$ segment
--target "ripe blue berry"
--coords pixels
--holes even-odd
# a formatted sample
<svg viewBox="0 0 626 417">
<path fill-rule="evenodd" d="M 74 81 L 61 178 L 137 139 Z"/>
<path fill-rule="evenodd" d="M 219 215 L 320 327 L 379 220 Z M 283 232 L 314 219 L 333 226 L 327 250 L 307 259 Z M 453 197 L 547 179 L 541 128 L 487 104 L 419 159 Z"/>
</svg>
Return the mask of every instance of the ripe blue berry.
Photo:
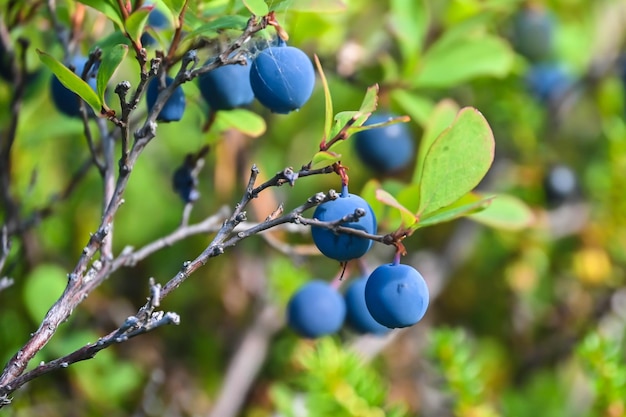
<svg viewBox="0 0 626 417">
<path fill-rule="evenodd" d="M 547 63 L 537 64 L 532 66 L 526 76 L 526 83 L 533 94 L 542 102 L 549 102 L 555 100 L 559 100 L 563 95 L 572 85 L 573 81 L 570 75 L 563 66 L 556 63 Z"/>
<path fill-rule="evenodd" d="M 158 121 L 166 122 L 177 121 L 181 119 L 184 113 L 186 102 L 184 92 L 181 86 L 178 86 L 162 108 L 157 118 Z M 148 108 L 148 111 L 151 112 L 161 90 L 159 84 L 159 79 L 155 77 L 148 83 L 146 95 Z M 168 87 L 174 80 L 169 76 L 165 78 Z"/>
<path fill-rule="evenodd" d="M 80 117 L 80 99 L 75 93 L 68 89 L 59 81 L 57 77 L 53 75 L 51 82 L 51 95 L 53 102 L 58 110 L 64 114 L 71 117 Z M 74 68 L 74 73 L 81 76 L 85 65 L 88 61 L 87 58 L 81 57 L 75 57 L 72 61 L 72 65 Z M 87 77 L 87 81 L 94 91 L 96 90 L 96 75 L 97 69 L 92 66 Z M 92 110 L 88 107 L 90 111 Z"/>
<path fill-rule="evenodd" d="M 356 221 L 343 223 L 342 226 L 364 231 L 375 235 L 377 227 L 376 219 L 372 209 L 366 201 L 359 196 L 348 193 L 346 186 L 340 196 L 334 200 L 329 201 L 318 206 L 312 217 L 321 221 L 330 222 L 339 220 L 345 216 L 352 214 L 358 209 L 364 210 L 365 214 Z M 361 257 L 371 248 L 372 240 L 343 233 L 336 233 L 331 230 L 313 226 L 311 230 L 313 240 L 318 249 L 326 256 L 341 262 Z"/>
<path fill-rule="evenodd" d="M 196 201 L 200 195 L 196 188 L 197 186 L 197 179 L 193 175 L 193 166 L 191 166 L 184 164 L 175 171 L 172 178 L 172 186 L 177 193 L 185 203 Z"/>
<path fill-rule="evenodd" d="M 359 157 L 366 166 L 375 171 L 386 173 L 397 171 L 406 167 L 413 159 L 415 152 L 415 145 L 410 130 L 405 123 L 397 123 L 390 125 L 375 129 L 358 132 L 354 137 L 354 144 L 356 152 Z M 369 125 L 384 122 L 396 116 L 386 113 L 378 113 L 369 117 L 364 125 Z"/>
<path fill-rule="evenodd" d="M 344 295 L 347 309 L 346 322 L 355 330 L 360 333 L 365 333 L 379 335 L 383 335 L 389 332 L 390 329 L 380 324 L 373 318 L 366 305 L 365 296 L 365 289 L 368 277 L 364 276 L 353 280 L 350 284 Z"/>
<path fill-rule="evenodd" d="M 346 313 L 346 307 L 343 297 L 332 287 L 327 282 L 320 280 L 312 280 L 303 286 L 293 295 L 288 304 L 287 309 L 287 321 L 289 325 L 295 332 L 304 337 L 309 338 L 315 338 L 337 332 L 341 327 L 344 321 Z"/>
<path fill-rule="evenodd" d="M 254 93 L 250 84 L 250 70 L 251 66 L 249 61 L 247 65 L 232 64 L 219 67 L 199 77 L 198 81 L 201 94 L 207 102 L 213 111 L 222 110 L 228 110 L 249 105 L 254 99 Z"/>
<path fill-rule="evenodd" d="M 315 74 L 313 66 L 307 55 L 298 48 L 287 46 L 272 46 L 260 52 L 253 61 L 250 72 L 250 83 L 256 97 L 265 107 L 269 108 L 272 112 L 286 114 L 303 106 L 311 96 L 315 81 Z"/>
<path fill-rule="evenodd" d="M 513 18 L 513 25 L 512 42 L 515 48 L 520 54 L 525 56 L 530 62 L 539 62 L 548 60 L 553 55 L 554 43 L 554 33 L 555 19 L 547 10 L 538 6 L 521 9 Z"/>
<path fill-rule="evenodd" d="M 399 328 L 411 326 L 421 320 L 427 309 L 429 302 L 429 292 L 426 284 L 420 273 L 411 266 L 402 264 L 384 264 L 375 269 L 368 278 L 365 289 L 365 301 L 369 311 L 377 322 L 389 328 Z"/>
</svg>

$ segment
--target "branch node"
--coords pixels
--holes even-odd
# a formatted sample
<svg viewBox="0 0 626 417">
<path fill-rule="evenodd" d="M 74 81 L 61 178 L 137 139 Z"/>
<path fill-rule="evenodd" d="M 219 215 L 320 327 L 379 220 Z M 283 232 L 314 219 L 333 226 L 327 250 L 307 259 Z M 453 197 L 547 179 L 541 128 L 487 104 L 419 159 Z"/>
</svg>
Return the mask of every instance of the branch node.
<svg viewBox="0 0 626 417">
<path fill-rule="evenodd" d="M 320 203 L 326 199 L 326 195 L 322 192 L 319 192 L 314 195 L 315 196 L 310 197 L 307 201 L 309 203 L 319 204 Z M 333 190 L 330 191 L 333 192 Z"/>
</svg>

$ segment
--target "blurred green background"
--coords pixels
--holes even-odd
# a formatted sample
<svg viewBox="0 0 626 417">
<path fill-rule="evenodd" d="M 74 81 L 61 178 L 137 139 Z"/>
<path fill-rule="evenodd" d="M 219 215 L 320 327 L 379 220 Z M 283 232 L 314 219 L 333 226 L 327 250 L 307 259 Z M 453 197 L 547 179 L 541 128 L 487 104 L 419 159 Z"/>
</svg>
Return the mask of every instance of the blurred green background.
<svg viewBox="0 0 626 417">
<path fill-rule="evenodd" d="M 361 337 L 348 330 L 315 342 L 301 340 L 282 326 L 284 306 L 291 294 L 308 278 L 334 279 L 342 270 L 336 262 L 317 255 L 307 233 L 282 230 L 248 239 L 203 267 L 163 302 L 163 309 L 181 314 L 181 325 L 162 328 L 100 353 L 96 358 L 34 380 L 14 394 L 13 405 L 1 411 L 12 416 L 217 416 L 214 408 L 234 399 L 239 405 L 218 415 L 263 416 L 626 416 L 626 288 L 626 139 L 623 55 L 626 2 L 622 0 L 513 1 L 509 0 L 290 0 L 267 3 L 290 35 L 289 43 L 321 58 L 336 111 L 357 110 L 368 86 L 380 84 L 380 108 L 407 115 L 417 144 L 440 101 L 478 108 L 489 122 L 496 138 L 496 159 L 480 190 L 515 195 L 532 208 L 533 224 L 519 231 L 489 228 L 464 219 L 420 230 L 404 242 L 409 253 L 403 260 L 420 270 L 431 288 L 431 305 L 424 320 L 412 328 L 394 331 L 385 339 Z M 201 131 L 209 112 L 194 81 L 183 85 L 188 107 L 181 122 L 158 125 L 157 136 L 137 163 L 114 225 L 114 254 L 129 246 L 139 248 L 174 230 L 181 221 L 183 204 L 171 188 L 171 175 L 187 155 L 210 143 L 211 149 L 199 178 L 200 197 L 189 219 L 194 223 L 239 200 L 252 162 L 258 165 L 263 180 L 288 166 L 299 168 L 317 151 L 324 127 L 324 96 L 319 79 L 311 100 L 300 111 L 276 116 L 255 103 L 250 110 L 263 118 L 233 120 L 229 129 L 224 115 L 209 133 Z M 37 74 L 28 84 L 12 155 L 12 191 L 24 219 L 63 189 L 89 156 L 81 121 L 61 116 L 49 98 L 50 73 L 38 60 L 36 49 L 64 58 L 44 1 L 4 1 L 3 30 L 14 46 L 18 37 L 28 38 L 27 69 Z M 67 199 L 55 204 L 51 215 L 16 239 L 1 275 L 15 278 L 15 284 L 0 293 L 0 357 L 3 364 L 23 345 L 61 291 L 85 244 L 100 222 L 102 187 L 100 176 L 92 167 Z M 146 300 L 149 276 L 163 283 L 176 274 L 184 261 L 197 257 L 212 237 L 200 234 L 166 248 L 131 268 L 121 269 L 87 298 L 32 363 L 57 358 L 115 329 Z M 248 211 L 250 221 L 261 221 L 281 203 L 289 211 L 317 192 L 341 186 L 335 174 L 298 179 L 295 186 L 267 189 Z M 58 0 L 56 21 L 67 28 L 80 12 L 85 19 L 77 29 L 78 49 L 84 54 L 114 30 L 112 24 L 94 10 L 68 0 Z M 358 193 L 377 182 L 390 191 L 411 180 L 413 166 L 392 176 L 370 171 L 356 157 L 349 140 L 336 148 L 349 170 L 351 191 Z M 227 13 L 248 14 L 241 1 L 190 1 L 189 27 Z M 540 65 L 563 67 L 566 89 L 539 96 L 528 75 Z M 0 79 L 0 135 L 6 139 L 14 84 Z M 377 244 L 360 265 L 366 269 L 390 261 L 394 250 Z M 138 82 L 137 66 L 130 53 L 109 86 L 123 80 Z M 550 181 L 556 166 L 576 185 L 562 194 Z M 237 351 L 257 365 L 244 367 L 244 377 L 232 374 Z M 163 30 L 160 40 L 166 45 L 172 31 Z M 144 99 L 135 113 L 145 116 Z M 207 49 L 199 53 L 204 60 L 213 53 Z M 346 276 L 358 276 L 358 268 L 351 268 Z M 237 34 L 226 32 L 224 42 Z"/>
</svg>

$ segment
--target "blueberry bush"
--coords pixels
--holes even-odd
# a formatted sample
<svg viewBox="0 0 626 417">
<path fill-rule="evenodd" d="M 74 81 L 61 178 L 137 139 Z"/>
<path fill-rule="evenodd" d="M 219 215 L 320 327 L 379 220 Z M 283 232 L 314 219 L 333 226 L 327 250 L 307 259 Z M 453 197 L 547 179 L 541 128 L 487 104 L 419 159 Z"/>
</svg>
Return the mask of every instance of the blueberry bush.
<svg viewBox="0 0 626 417">
<path fill-rule="evenodd" d="M 623 1 L 333 0 L 7 0 L 0 11 L 0 161 L 0 412 L 18 416 L 299 416 L 617 417 L 626 415 L 626 191 L 626 64 Z"/>
</svg>

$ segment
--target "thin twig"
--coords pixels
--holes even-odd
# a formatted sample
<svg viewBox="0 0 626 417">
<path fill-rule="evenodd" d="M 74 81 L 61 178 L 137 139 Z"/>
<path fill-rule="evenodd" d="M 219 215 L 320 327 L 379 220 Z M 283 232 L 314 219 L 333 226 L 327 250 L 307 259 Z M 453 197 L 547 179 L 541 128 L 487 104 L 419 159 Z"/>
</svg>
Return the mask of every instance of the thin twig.
<svg viewBox="0 0 626 417">
<path fill-rule="evenodd" d="M 238 416 L 249 391 L 266 359 L 271 339 L 285 323 L 275 306 L 265 305 L 258 314 L 246 332 L 239 347 L 230 361 L 215 404 L 208 417 L 233 417 Z"/>
<path fill-rule="evenodd" d="M 171 233 L 147 245 L 136 251 L 125 249 L 113 262 L 112 270 L 114 271 L 122 267 L 132 267 L 138 262 L 146 258 L 152 254 L 166 247 L 169 247 L 180 241 L 192 236 L 200 234 L 214 232 L 218 230 L 228 215 L 228 208 L 224 206 L 215 214 L 196 224 L 179 227 Z"/>
</svg>

